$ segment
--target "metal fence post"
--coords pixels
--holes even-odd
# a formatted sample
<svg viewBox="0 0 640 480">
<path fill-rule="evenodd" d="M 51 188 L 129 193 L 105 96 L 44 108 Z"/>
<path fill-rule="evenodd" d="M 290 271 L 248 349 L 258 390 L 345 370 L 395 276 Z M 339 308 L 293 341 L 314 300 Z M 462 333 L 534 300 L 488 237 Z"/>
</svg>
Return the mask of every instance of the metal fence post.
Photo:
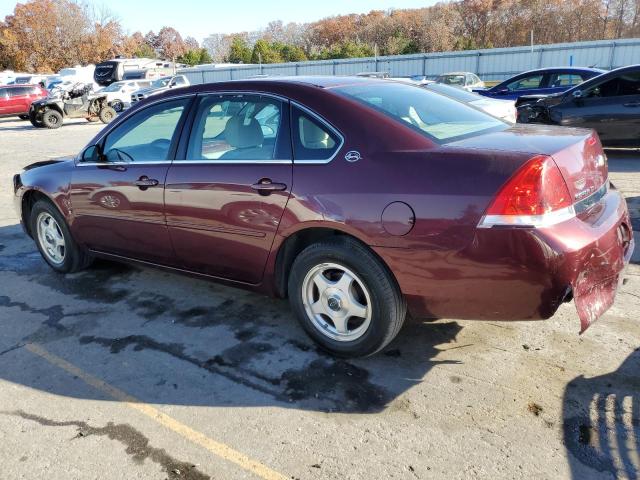
<svg viewBox="0 0 640 480">
<path fill-rule="evenodd" d="M 615 56 L 616 43 L 614 40 L 611 45 L 610 52 L 609 64 L 609 68 L 611 71 L 614 67 L 614 60 L 615 60 L 614 56 Z"/>
<path fill-rule="evenodd" d="M 478 52 L 476 58 L 476 62 L 475 71 L 476 75 L 480 75 L 480 60 L 481 52 Z"/>
<path fill-rule="evenodd" d="M 201 71 L 202 81 L 203 85 L 205 82 L 205 71 L 203 71 L 205 70 Z"/>
</svg>

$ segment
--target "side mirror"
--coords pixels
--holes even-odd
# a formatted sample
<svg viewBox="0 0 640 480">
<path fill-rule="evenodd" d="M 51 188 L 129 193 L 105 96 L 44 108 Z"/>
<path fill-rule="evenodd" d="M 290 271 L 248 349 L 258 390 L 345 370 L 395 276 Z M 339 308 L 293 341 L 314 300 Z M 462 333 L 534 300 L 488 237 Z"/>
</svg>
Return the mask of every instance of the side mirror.
<svg viewBox="0 0 640 480">
<path fill-rule="evenodd" d="M 499 90 L 498 89 L 497 93 L 503 95 L 507 94 L 508 92 L 509 94 L 509 90 L 506 88 L 504 88 Z"/>
<path fill-rule="evenodd" d="M 98 144 L 87 147 L 82 154 L 81 158 L 82 162 L 93 163 L 103 162 L 107 160 L 106 159 L 103 154 L 101 146 Z"/>
<path fill-rule="evenodd" d="M 581 90 L 576 90 L 572 93 L 572 97 L 577 100 L 583 98 L 583 94 Z"/>
</svg>

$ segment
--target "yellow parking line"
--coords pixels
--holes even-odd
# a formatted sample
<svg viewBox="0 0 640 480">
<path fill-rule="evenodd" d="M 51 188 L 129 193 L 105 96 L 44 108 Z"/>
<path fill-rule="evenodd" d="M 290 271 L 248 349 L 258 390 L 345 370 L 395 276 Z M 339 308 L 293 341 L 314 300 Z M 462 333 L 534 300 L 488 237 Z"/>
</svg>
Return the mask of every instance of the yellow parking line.
<svg viewBox="0 0 640 480">
<path fill-rule="evenodd" d="M 25 345 L 25 348 L 50 363 L 79 378 L 89 385 L 145 415 L 160 424 L 179 434 L 188 440 L 203 447 L 218 457 L 233 463 L 265 480 L 284 480 L 288 478 L 225 444 L 214 440 L 167 415 L 150 405 L 103 381 L 87 373 L 65 360 L 49 352 L 39 345 L 33 343 Z"/>
</svg>

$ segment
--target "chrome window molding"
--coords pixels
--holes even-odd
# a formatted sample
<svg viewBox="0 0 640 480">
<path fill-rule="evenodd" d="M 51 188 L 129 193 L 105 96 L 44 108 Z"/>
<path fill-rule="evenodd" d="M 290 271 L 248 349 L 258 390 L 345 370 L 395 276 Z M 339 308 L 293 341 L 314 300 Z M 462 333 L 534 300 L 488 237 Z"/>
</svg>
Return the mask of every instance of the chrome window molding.
<svg viewBox="0 0 640 480">
<path fill-rule="evenodd" d="M 345 144 L 345 139 L 341 132 L 330 123 L 318 114 L 297 102 L 292 100 L 291 104 L 305 113 L 314 118 L 327 128 L 339 138 L 340 142 L 334 153 L 328 159 L 314 159 L 312 160 L 298 159 L 294 157 L 293 163 L 301 165 L 314 165 L 330 163 L 339 153 Z M 293 121 L 290 128 L 294 129 Z"/>
<path fill-rule="evenodd" d="M 276 159 L 270 160 L 269 159 L 261 160 L 254 159 L 254 160 L 249 159 L 245 160 L 218 160 L 214 159 L 206 160 L 179 160 L 177 159 L 172 162 L 177 165 L 207 165 L 230 164 L 251 164 L 255 165 L 274 164 L 291 164 L 294 162 L 291 160 L 280 160 Z"/>
</svg>

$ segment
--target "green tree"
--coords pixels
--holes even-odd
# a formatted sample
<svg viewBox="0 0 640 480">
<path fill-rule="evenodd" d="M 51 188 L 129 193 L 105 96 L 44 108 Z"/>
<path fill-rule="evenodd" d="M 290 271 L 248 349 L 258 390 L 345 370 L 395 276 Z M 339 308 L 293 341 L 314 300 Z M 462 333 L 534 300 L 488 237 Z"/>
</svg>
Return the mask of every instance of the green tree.
<svg viewBox="0 0 640 480">
<path fill-rule="evenodd" d="M 269 43 L 267 40 L 261 39 L 255 43 L 252 54 L 251 61 L 253 63 L 261 63 L 265 64 L 278 63 L 282 63 L 281 50 L 279 43 Z"/>
<path fill-rule="evenodd" d="M 252 52 L 245 39 L 239 36 L 233 38 L 230 46 L 229 53 L 227 60 L 231 63 L 251 63 Z"/>
<path fill-rule="evenodd" d="M 302 48 L 298 46 L 286 44 L 282 46 L 280 53 L 281 58 L 286 62 L 296 62 L 309 60 L 306 54 Z"/>
<path fill-rule="evenodd" d="M 212 59 L 209 53 L 206 49 L 202 48 L 198 48 L 196 49 L 192 49 L 188 51 L 183 55 L 177 58 L 177 61 L 191 66 L 203 64 L 212 63 Z"/>
</svg>

